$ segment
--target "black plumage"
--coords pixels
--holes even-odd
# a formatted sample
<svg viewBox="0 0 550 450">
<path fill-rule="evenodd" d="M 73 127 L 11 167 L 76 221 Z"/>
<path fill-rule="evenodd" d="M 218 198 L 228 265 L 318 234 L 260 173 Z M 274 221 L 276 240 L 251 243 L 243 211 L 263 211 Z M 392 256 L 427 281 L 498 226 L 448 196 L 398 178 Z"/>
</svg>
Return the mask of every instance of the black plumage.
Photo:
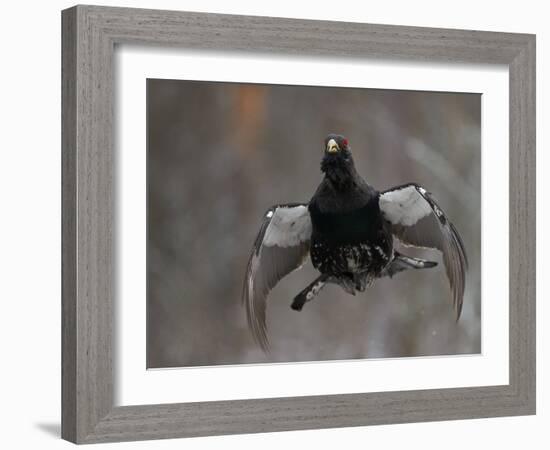
<svg viewBox="0 0 550 450">
<path fill-rule="evenodd" d="M 404 270 L 435 267 L 435 262 L 405 256 L 395 249 L 398 240 L 405 245 L 440 249 L 442 253 L 458 319 L 462 307 L 467 261 L 463 243 L 455 228 L 428 192 L 416 184 L 407 184 L 382 192 L 377 191 L 357 173 L 348 140 L 341 135 L 329 134 L 325 140 L 325 152 L 320 167 L 325 176 L 308 204 L 298 203 L 274 206 L 267 211 L 248 263 L 243 290 L 243 296 L 249 325 L 256 339 L 265 351 L 268 347 L 266 324 L 266 304 L 268 293 L 281 278 L 301 266 L 309 254 L 313 265 L 321 275 L 296 296 L 291 305 L 293 309 L 300 310 L 319 293 L 326 283 L 336 283 L 351 295 L 363 291 L 378 278 L 394 275 Z"/>
</svg>

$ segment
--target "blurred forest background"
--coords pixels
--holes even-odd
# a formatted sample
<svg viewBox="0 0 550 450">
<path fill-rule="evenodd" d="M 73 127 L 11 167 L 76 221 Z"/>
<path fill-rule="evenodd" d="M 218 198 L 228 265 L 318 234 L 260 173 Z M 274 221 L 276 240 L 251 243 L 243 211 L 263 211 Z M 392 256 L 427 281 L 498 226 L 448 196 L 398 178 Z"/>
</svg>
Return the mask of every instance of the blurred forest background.
<svg viewBox="0 0 550 450">
<path fill-rule="evenodd" d="M 481 258 L 481 177 L 480 95 L 472 94 L 204 82 L 151 79 L 147 81 L 148 128 L 147 361 L 148 368 L 205 365 L 462 354 L 472 354 L 481 352 Z M 470 262 L 462 317 L 457 324 L 452 307 L 450 290 L 442 264 L 431 270 L 408 272 L 376 282 L 372 288 L 354 297 L 331 284 L 299 313 L 290 309 L 292 298 L 317 276 L 310 262 L 283 280 L 271 293 L 268 304 L 268 331 L 273 352 L 266 357 L 252 339 L 241 302 L 241 289 L 248 257 L 266 209 L 277 203 L 309 201 L 321 179 L 319 164 L 323 154 L 323 138 L 330 132 L 344 134 L 349 139 L 359 173 L 378 190 L 413 181 L 427 187 L 457 227 L 465 243 Z M 438 251 L 406 251 L 442 262 Z"/>
</svg>

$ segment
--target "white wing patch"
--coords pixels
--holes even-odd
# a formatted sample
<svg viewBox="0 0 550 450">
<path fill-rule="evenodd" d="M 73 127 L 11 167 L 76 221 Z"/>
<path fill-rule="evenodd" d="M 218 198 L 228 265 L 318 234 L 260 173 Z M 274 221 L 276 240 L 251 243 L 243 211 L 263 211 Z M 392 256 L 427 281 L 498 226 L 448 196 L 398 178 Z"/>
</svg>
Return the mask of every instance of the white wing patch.
<svg viewBox="0 0 550 450">
<path fill-rule="evenodd" d="M 432 213 L 432 209 L 430 205 L 421 194 L 418 190 L 424 188 L 418 188 L 413 185 L 409 185 L 402 188 L 386 192 L 380 195 L 379 205 L 384 217 L 393 224 L 398 224 L 406 226 L 410 226 L 414 224 L 424 217 Z"/>
<path fill-rule="evenodd" d="M 284 277 L 301 266 L 309 253 L 309 248 L 312 228 L 311 221 L 307 205 L 299 204 L 278 205 L 271 208 L 266 212 L 260 229 L 256 237 L 252 251 L 248 261 L 243 288 L 242 300 L 246 308 L 248 324 L 253 336 L 264 351 L 268 351 L 269 347 L 266 318 L 267 300 L 270 290 Z"/>
<path fill-rule="evenodd" d="M 412 183 L 401 186 L 382 193 L 379 198 L 380 209 L 385 218 L 392 223 L 392 231 L 395 237 L 400 240 L 403 245 L 418 247 L 439 249 L 443 254 L 443 259 L 452 294 L 453 301 L 457 314 L 457 321 L 460 316 L 464 296 L 466 272 L 468 265 L 467 257 L 463 242 L 455 227 L 448 219 L 431 195 L 422 187 Z"/>
<path fill-rule="evenodd" d="M 274 212 L 270 212 L 266 215 L 271 218 L 270 222 L 267 228 L 263 242 L 264 246 L 292 247 L 309 240 L 311 235 L 311 221 L 307 206 L 300 205 L 292 207 L 277 207 Z M 268 215 L 272 213 L 272 216 Z"/>
</svg>

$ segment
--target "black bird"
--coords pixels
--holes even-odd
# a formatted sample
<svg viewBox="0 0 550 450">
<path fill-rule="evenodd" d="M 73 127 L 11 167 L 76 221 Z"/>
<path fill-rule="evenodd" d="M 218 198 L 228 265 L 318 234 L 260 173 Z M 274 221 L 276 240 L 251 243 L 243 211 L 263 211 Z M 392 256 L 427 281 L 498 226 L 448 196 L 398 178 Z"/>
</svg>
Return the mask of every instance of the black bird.
<svg viewBox="0 0 550 450">
<path fill-rule="evenodd" d="M 379 193 L 357 173 L 348 140 L 342 135 L 328 134 L 324 143 L 325 148 L 321 166 L 324 177 L 309 203 L 282 204 L 271 207 L 266 213 L 248 262 L 243 289 L 243 297 L 249 326 L 256 340 L 264 351 L 268 350 L 266 322 L 266 306 L 268 293 L 283 277 L 302 266 L 309 254 L 314 267 L 321 273 L 316 279 L 295 297 L 291 307 L 300 311 L 306 302 L 311 301 L 327 283 L 337 284 L 350 294 L 362 292 L 378 278 L 389 276 L 408 269 L 422 269 L 437 266 L 436 262 L 405 256 L 396 250 L 397 240 L 406 246 L 433 248 L 441 251 L 450 285 L 457 321 L 462 309 L 467 258 L 463 243 L 456 229 L 426 189 L 414 183 L 404 184 Z"/>
</svg>

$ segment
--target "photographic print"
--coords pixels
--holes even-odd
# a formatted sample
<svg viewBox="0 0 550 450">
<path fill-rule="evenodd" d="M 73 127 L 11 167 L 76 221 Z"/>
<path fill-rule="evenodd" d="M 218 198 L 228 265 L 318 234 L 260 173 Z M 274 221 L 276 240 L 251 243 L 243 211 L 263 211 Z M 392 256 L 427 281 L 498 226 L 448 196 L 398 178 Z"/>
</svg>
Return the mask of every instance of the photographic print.
<svg viewBox="0 0 550 450">
<path fill-rule="evenodd" d="M 481 349 L 481 94 L 465 93 L 147 79 L 147 368 L 157 368 L 479 354 Z"/>
</svg>

